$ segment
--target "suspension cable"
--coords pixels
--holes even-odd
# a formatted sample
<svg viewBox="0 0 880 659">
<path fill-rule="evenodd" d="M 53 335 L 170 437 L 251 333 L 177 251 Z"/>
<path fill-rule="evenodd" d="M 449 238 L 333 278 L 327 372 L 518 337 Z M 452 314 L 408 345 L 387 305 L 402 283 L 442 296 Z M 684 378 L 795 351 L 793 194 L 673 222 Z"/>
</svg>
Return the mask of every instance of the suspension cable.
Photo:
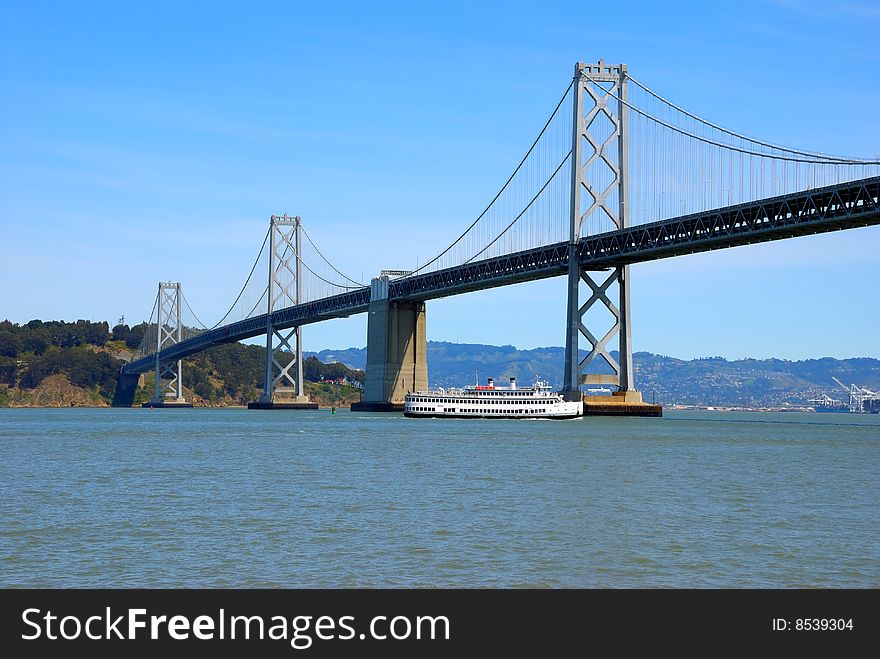
<svg viewBox="0 0 880 659">
<path fill-rule="evenodd" d="M 214 329 L 221 325 L 231 313 L 242 296 L 255 271 L 267 243 L 271 229 L 271 227 L 265 234 L 264 239 L 257 257 L 244 284 L 238 294 L 236 298 L 224 316 L 210 329 Z"/>
<path fill-rule="evenodd" d="M 144 334 L 141 340 L 141 344 L 137 350 L 143 355 L 152 354 L 146 352 L 146 348 L 145 343 L 148 339 L 148 329 L 152 323 L 153 317 L 157 310 L 159 299 L 159 294 L 158 291 L 154 300 L 154 304 L 147 323 Z M 156 322 L 158 331 L 158 317 Z"/>
<path fill-rule="evenodd" d="M 305 260 L 302 260 L 299 254 L 297 253 L 295 248 L 291 248 L 294 254 L 294 256 L 300 259 L 300 263 L 311 273 L 320 280 L 331 286 L 348 290 L 352 290 L 365 287 L 365 285 L 355 282 L 358 286 L 352 286 L 329 281 L 315 271 L 307 264 Z"/>
<path fill-rule="evenodd" d="M 718 125 L 694 114 L 661 96 L 628 74 L 627 79 L 633 82 L 647 93 L 690 118 L 738 139 L 745 140 L 751 143 L 772 149 L 809 157 L 832 161 L 830 164 L 844 163 L 849 164 L 876 164 L 875 162 L 865 159 L 845 158 L 817 152 L 809 152 L 773 144 L 744 135 Z"/>
<path fill-rule="evenodd" d="M 350 286 L 330 281 L 326 279 L 315 271 L 307 264 L 305 260 L 300 257 L 295 248 L 289 242 L 285 241 L 285 248 L 281 256 L 282 261 L 290 250 L 296 258 L 301 259 L 300 262 L 307 270 L 320 280 L 331 286 L 348 290 L 354 290 L 358 288 L 365 288 L 364 284 L 357 283 L 357 286 Z"/>
<path fill-rule="evenodd" d="M 521 212 L 489 243 L 478 252 L 466 260 L 462 265 L 469 263 L 485 252 L 494 244 L 524 215 L 552 181 L 556 175 L 568 161 L 572 153 L 572 150 L 569 151 L 551 175 L 540 189 Z"/>
<path fill-rule="evenodd" d="M 309 242 L 321 258 L 338 274 L 348 281 L 358 285 L 360 287 L 365 287 L 365 284 L 349 277 L 336 268 L 324 255 L 317 246 L 308 233 L 304 225 L 300 221 L 300 226 L 302 230 Z"/>
<path fill-rule="evenodd" d="M 245 317 L 245 319 L 250 318 L 252 313 L 254 312 L 266 296 L 268 292 L 269 288 L 268 283 L 260 297 L 256 303 L 248 313 Z"/>
<path fill-rule="evenodd" d="M 180 294 L 183 299 L 185 305 L 194 318 L 204 330 L 208 330 L 208 328 L 199 318 L 194 312 L 191 307 L 188 301 L 182 291 Z"/>
<path fill-rule="evenodd" d="M 733 151 L 764 158 L 809 164 L 832 165 L 880 165 L 880 161 L 862 160 L 830 159 L 833 157 L 825 157 L 819 160 L 812 160 L 781 155 L 764 153 L 730 145 L 697 135 L 686 130 L 677 127 L 642 110 L 610 91 L 606 91 L 607 94 L 637 113 L 644 116 L 658 124 L 678 133 L 708 144 Z M 595 84 L 599 84 L 587 74 L 582 75 Z"/>
<path fill-rule="evenodd" d="M 439 254 L 429 261 L 412 271 L 402 278 L 410 277 L 423 270 L 437 261 L 446 254 L 467 235 L 486 214 L 502 194 L 520 170 L 542 137 L 565 100 L 574 84 L 574 79 L 568 86 L 548 119 L 528 150 L 525 155 L 499 191 L 480 214 L 457 239 Z"/>
</svg>

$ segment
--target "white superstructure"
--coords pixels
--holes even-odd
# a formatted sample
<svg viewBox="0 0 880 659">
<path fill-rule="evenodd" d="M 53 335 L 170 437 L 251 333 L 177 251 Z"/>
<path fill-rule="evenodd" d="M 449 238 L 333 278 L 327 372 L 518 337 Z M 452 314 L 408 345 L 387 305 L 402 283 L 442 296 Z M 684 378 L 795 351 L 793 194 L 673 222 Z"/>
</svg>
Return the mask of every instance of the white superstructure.
<svg viewBox="0 0 880 659">
<path fill-rule="evenodd" d="M 501 418 L 545 418 L 564 419 L 582 416 L 583 406 L 580 401 L 566 401 L 545 382 L 537 379 L 534 386 L 518 388 L 515 378 L 511 378 L 510 387 L 496 387 L 490 377 L 486 386 L 473 386 L 460 389 L 442 389 L 406 394 L 404 413 L 407 417 Z"/>
</svg>

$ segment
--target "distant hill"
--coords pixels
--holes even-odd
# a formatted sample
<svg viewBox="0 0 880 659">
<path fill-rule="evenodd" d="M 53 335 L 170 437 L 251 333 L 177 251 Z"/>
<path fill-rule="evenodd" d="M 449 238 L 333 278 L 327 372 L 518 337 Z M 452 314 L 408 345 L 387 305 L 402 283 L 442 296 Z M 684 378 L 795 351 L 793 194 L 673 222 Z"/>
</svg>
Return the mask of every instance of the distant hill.
<svg viewBox="0 0 880 659">
<path fill-rule="evenodd" d="M 880 360 L 869 358 L 838 359 L 826 358 L 799 361 L 746 359 L 730 361 L 717 357 L 692 360 L 685 360 L 644 352 L 634 353 L 636 387 L 641 390 L 646 399 L 666 403 L 717 405 L 802 405 L 823 392 L 840 398 L 846 395 L 831 379 L 833 375 L 848 384 L 853 382 L 874 389 L 880 389 Z M 508 345 L 461 344 L 430 341 L 427 346 L 428 373 L 431 386 L 457 386 L 473 383 L 478 370 L 481 382 L 492 376 L 499 382 L 514 375 L 521 383 L 531 382 L 537 374 L 556 387 L 562 386 L 563 347 L 546 347 L 524 350 Z M 308 353 L 326 363 L 339 362 L 353 369 L 364 369 L 366 365 L 366 348 L 349 348 Z"/>
<path fill-rule="evenodd" d="M 113 329 L 105 322 L 32 321 L 23 325 L 0 320 L 0 406 L 103 406 L 113 401 L 118 371 L 124 361 L 130 360 L 143 335 L 144 323 L 130 327 L 121 320 Z M 752 406 L 804 405 L 824 392 L 842 400 L 848 397 L 833 381 L 832 377 L 880 391 L 880 360 L 869 358 L 836 359 L 826 358 L 799 361 L 746 359 L 729 361 L 716 356 L 688 361 L 640 351 L 634 355 L 636 386 L 647 399 L 669 404 Z M 546 347 L 524 350 L 511 346 L 428 342 L 427 351 L 429 383 L 433 386 L 460 386 L 493 376 L 499 383 L 514 375 L 522 384 L 532 382 L 537 374 L 557 388 L 562 386 L 563 347 Z M 257 397 L 262 386 L 265 351 L 261 346 L 234 343 L 216 347 L 185 359 L 184 384 L 187 397 L 198 405 L 243 405 Z M 345 405 L 360 398 L 358 386 L 364 379 L 366 348 L 349 348 L 304 354 L 304 375 L 308 392 L 320 404 Z M 152 394 L 152 378 L 144 377 L 134 402 L 146 401 Z"/>
<path fill-rule="evenodd" d="M 431 341 L 426 345 L 430 386 L 459 386 L 474 382 L 478 371 L 481 382 L 487 377 L 493 377 L 499 381 L 504 378 L 515 377 L 524 382 L 533 380 L 536 374 L 556 385 L 561 385 L 562 374 L 563 349 L 556 347 L 520 350 L 511 345 L 499 346 L 480 344 L 463 344 Z M 366 348 L 349 348 L 341 350 L 323 350 L 319 352 L 305 352 L 304 356 L 315 356 L 324 363 L 338 362 L 355 369 L 366 369 Z"/>
<path fill-rule="evenodd" d="M 811 399 L 825 393 L 847 402 L 847 394 L 833 382 L 832 375 L 847 384 L 854 383 L 876 390 L 880 389 L 880 360 L 869 358 L 856 358 L 841 360 L 826 358 L 797 361 L 770 359 L 765 360 L 747 359 L 731 361 L 716 357 L 688 361 L 643 352 L 634 354 L 636 383 L 648 400 L 656 390 L 657 401 L 685 404 L 774 406 L 787 404 L 804 405 Z"/>
</svg>

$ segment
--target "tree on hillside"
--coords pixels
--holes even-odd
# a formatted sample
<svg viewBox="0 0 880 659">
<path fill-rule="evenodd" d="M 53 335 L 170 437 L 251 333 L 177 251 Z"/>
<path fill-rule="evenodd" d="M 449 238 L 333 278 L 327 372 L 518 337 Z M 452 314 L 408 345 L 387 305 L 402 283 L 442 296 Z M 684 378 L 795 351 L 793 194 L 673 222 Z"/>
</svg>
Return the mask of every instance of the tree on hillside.
<svg viewBox="0 0 880 659">
<path fill-rule="evenodd" d="M 310 356 L 303 361 L 303 376 L 305 380 L 317 382 L 324 380 L 334 380 L 345 378 L 356 380 L 363 381 L 365 376 L 363 371 L 352 369 L 339 362 L 335 362 L 327 364 L 323 363 L 316 356 Z"/>
<path fill-rule="evenodd" d="M 0 331 L 0 356 L 15 358 L 22 351 L 22 343 L 17 335 L 9 331 Z"/>
<path fill-rule="evenodd" d="M 139 348 L 147 329 L 147 323 L 144 322 L 131 327 L 125 339 L 124 339 L 128 348 L 135 349 Z"/>
<path fill-rule="evenodd" d="M 0 357 L 0 384 L 7 384 L 11 386 L 15 386 L 17 371 L 17 363 L 15 359 L 10 357 Z"/>
<path fill-rule="evenodd" d="M 317 357 L 311 356 L 304 359 L 303 364 L 303 378 L 308 381 L 317 382 L 321 380 L 323 364 Z"/>
<path fill-rule="evenodd" d="M 23 352 L 31 352 L 38 356 L 43 355 L 51 343 L 51 337 L 46 329 L 41 327 L 29 331 L 25 331 L 22 341 Z"/>
<path fill-rule="evenodd" d="M 122 323 L 114 326 L 112 330 L 112 340 L 117 341 L 126 341 L 128 335 L 130 331 L 130 327 L 126 324 Z M 124 318 L 120 320 L 124 320 Z"/>
<path fill-rule="evenodd" d="M 109 324 L 105 321 L 98 322 L 82 321 L 77 321 L 77 325 L 83 324 L 84 328 L 84 338 L 86 343 L 97 346 L 104 346 L 110 338 Z"/>
</svg>

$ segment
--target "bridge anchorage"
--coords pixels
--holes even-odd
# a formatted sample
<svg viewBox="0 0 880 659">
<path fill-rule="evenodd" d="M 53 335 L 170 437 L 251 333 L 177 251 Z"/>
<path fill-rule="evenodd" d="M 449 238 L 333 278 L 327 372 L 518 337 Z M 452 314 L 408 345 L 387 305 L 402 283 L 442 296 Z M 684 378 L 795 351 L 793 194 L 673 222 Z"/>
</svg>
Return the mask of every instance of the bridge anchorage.
<svg viewBox="0 0 880 659">
<path fill-rule="evenodd" d="M 367 411 L 401 410 L 406 392 L 427 388 L 426 304 L 429 300 L 552 277 L 567 277 L 562 390 L 568 398 L 583 401 L 585 414 L 655 416 L 662 409 L 643 403 L 634 383 L 636 375 L 632 359 L 631 266 L 636 263 L 795 237 L 880 224 L 880 160 L 842 157 L 778 146 L 725 129 L 672 103 L 632 77 L 625 66 L 601 62 L 576 65 L 574 77 L 524 157 L 485 208 L 451 244 L 416 269 L 384 271 L 367 286 L 344 274 L 323 255 L 298 217 L 273 216 L 257 260 L 229 311 L 211 328 L 197 319 L 178 284 L 162 284 L 139 356 L 123 368 L 117 391 L 133 391 L 139 375 L 155 370 L 156 392 L 151 404 L 184 405 L 181 359 L 219 345 L 265 335 L 267 348 L 262 396 L 250 406 L 260 409 L 315 407 L 304 395 L 302 367 L 302 327 L 308 324 L 367 312 L 367 372 L 363 400 L 352 409 Z M 254 274 L 263 257 L 268 259 L 269 283 Z M 602 387 L 608 395 L 593 396 Z"/>
</svg>

